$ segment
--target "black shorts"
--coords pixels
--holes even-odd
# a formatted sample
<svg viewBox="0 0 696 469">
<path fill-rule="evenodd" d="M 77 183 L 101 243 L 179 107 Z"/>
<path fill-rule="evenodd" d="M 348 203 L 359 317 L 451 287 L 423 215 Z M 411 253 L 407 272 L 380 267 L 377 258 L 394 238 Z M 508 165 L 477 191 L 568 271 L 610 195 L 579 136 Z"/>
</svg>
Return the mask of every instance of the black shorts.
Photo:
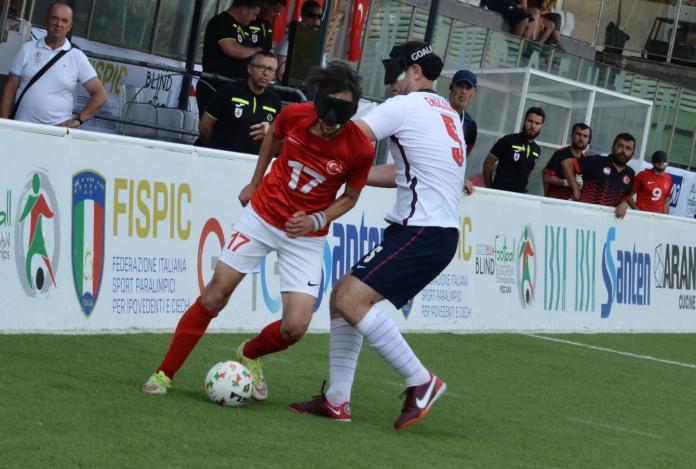
<svg viewBox="0 0 696 469">
<path fill-rule="evenodd" d="M 399 309 L 422 290 L 438 275 L 445 269 L 455 255 L 459 234 L 457 228 L 406 226 L 391 224 L 385 231 L 383 242 L 368 253 L 353 266 L 352 275 L 371 287 Z"/>
</svg>

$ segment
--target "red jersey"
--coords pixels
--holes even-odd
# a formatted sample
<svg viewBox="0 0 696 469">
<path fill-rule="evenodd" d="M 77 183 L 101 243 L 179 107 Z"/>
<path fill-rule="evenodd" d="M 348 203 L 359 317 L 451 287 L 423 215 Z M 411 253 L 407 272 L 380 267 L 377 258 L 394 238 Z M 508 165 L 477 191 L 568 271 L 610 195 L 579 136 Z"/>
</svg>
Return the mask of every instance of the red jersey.
<svg viewBox="0 0 696 469">
<path fill-rule="evenodd" d="M 309 132 L 309 127 L 318 120 L 313 103 L 289 104 L 278 116 L 274 122 L 274 137 L 284 140 L 279 156 L 252 197 L 251 203 L 255 211 L 266 221 L 281 230 L 285 230 L 285 223 L 296 211 L 303 211 L 309 214 L 326 209 L 336 198 L 337 193 L 344 183 L 357 190 L 364 187 L 374 159 L 374 148 L 363 132 L 350 120 L 334 138 L 327 140 Z M 328 233 L 328 225 L 323 229 L 305 236 L 322 236 Z"/>
<path fill-rule="evenodd" d="M 664 213 L 664 206 L 665 202 L 671 195 L 673 182 L 671 176 L 667 173 L 660 175 L 656 174 L 653 169 L 646 169 L 638 174 L 635 179 L 632 191 L 637 194 L 637 199 L 636 204 L 640 210 L 659 213 Z"/>
</svg>

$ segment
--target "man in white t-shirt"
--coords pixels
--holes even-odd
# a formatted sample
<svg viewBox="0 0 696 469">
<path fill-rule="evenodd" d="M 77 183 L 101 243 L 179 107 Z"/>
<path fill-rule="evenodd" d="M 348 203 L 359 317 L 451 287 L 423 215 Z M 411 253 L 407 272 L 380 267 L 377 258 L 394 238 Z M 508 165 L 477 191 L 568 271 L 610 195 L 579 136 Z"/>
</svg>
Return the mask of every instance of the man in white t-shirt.
<svg viewBox="0 0 696 469">
<path fill-rule="evenodd" d="M 45 37 L 24 44 L 16 56 L 11 66 L 9 75 L 6 81 L 0 102 L 0 117 L 9 118 L 17 101 L 32 78 L 54 57 L 63 50 L 68 51 L 52 65 L 27 91 L 22 98 L 15 116 L 15 120 L 74 128 L 81 125 L 95 115 L 108 98 L 107 94 L 94 69 L 83 52 L 72 46 L 66 37 L 72 26 L 73 11 L 67 3 L 57 2 L 50 5 L 47 15 L 47 33 Z M 90 96 L 90 100 L 81 111 L 73 113 L 74 99 L 74 91 L 78 83 L 82 84 Z"/>
<path fill-rule="evenodd" d="M 331 332 L 329 346 L 329 389 L 310 401 L 290 404 L 290 410 L 346 421 L 351 419 L 350 393 L 363 337 L 406 381 L 405 403 L 393 426 L 398 430 L 415 423 L 426 415 L 435 401 L 445 392 L 446 384 L 423 366 L 392 321 L 376 304 L 387 298 L 398 310 L 431 282 L 450 262 L 456 252 L 459 235 L 458 209 L 462 191 L 471 192 L 474 188 L 464 179 L 466 146 L 460 117 L 447 100 L 433 91 L 433 82 L 440 74 L 443 62 L 426 43 L 412 41 L 393 48 L 388 59 L 384 60 L 386 85 L 390 85 L 395 96 L 375 108 L 355 123 L 372 140 L 388 139 L 395 164 L 373 167 L 368 180 L 369 185 L 397 188 L 396 203 L 385 218 L 390 225 L 386 228 L 383 241 L 359 261 L 334 287 L 331 299 Z"/>
</svg>

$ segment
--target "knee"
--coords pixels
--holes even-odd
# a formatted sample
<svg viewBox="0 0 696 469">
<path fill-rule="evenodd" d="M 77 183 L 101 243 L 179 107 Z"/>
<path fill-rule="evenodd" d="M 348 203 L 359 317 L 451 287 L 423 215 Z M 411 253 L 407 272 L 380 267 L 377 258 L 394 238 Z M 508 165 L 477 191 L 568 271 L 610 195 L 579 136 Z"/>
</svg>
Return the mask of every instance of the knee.
<svg viewBox="0 0 696 469">
<path fill-rule="evenodd" d="M 346 313 L 354 309 L 354 296 L 349 293 L 347 289 L 340 284 L 332 290 L 330 302 L 331 311 L 337 313 L 342 316 Z"/>
<path fill-rule="evenodd" d="M 201 301 L 203 305 L 207 310 L 216 315 L 225 307 L 228 301 L 229 297 L 222 289 L 218 288 L 213 284 L 209 284 L 204 290 L 201 295 Z"/>
<path fill-rule="evenodd" d="M 291 345 L 299 341 L 307 331 L 309 325 L 309 321 L 282 321 L 280 331 L 284 341 L 289 345 Z"/>
</svg>

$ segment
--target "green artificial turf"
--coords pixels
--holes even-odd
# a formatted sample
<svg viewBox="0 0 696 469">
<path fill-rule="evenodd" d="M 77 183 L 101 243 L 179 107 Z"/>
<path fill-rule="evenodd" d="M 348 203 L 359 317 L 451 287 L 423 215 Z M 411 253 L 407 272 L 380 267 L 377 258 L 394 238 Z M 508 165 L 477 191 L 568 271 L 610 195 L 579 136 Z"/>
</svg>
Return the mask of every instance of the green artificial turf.
<svg viewBox="0 0 696 469">
<path fill-rule="evenodd" d="M 250 335 L 206 334 L 175 379 L 173 390 L 166 396 L 146 395 L 139 389 L 160 360 L 169 341 L 170 335 L 137 334 L 81 336 L 41 335 L 0 335 L 0 468 L 184 467 L 191 468 L 226 467 L 448 467 L 694 467 L 696 463 L 696 335 L 656 334 L 544 335 L 550 337 L 681 363 L 666 363 L 517 334 L 454 335 L 450 334 L 419 334 L 406 336 L 424 363 L 447 382 L 449 389 L 424 420 L 398 433 L 391 426 L 401 407 L 402 379 L 365 345 L 360 361 L 352 401 L 353 423 L 340 423 L 287 411 L 286 404 L 317 394 L 327 373 L 327 335 L 309 335 L 288 351 L 268 357 L 264 363 L 270 394 L 268 401 L 227 409 L 208 402 L 202 380 L 213 363 L 231 358 L 238 343 Z"/>
</svg>

